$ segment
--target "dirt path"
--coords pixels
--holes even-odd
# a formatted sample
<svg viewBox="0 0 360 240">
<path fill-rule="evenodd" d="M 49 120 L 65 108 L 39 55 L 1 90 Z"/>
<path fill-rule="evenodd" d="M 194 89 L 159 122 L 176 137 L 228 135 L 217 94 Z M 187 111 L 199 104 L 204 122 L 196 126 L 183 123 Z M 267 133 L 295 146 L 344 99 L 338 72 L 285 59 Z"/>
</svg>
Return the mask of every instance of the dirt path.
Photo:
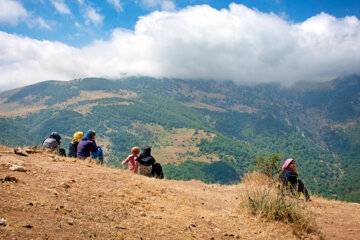
<svg viewBox="0 0 360 240">
<path fill-rule="evenodd" d="M 0 219 L 5 218 L 6 226 L 0 226 L 0 239 L 298 239 L 287 225 L 279 222 L 267 222 L 238 209 L 239 195 L 242 190 L 242 185 L 223 186 L 219 185 L 208 185 L 198 181 L 189 181 L 159 180 L 136 175 L 126 171 L 104 167 L 79 160 L 42 154 L 36 154 L 24 157 L 8 153 L 0 153 L 0 189 Z M 310 205 L 322 230 L 329 239 L 354 239 L 360 231 L 358 227 L 360 210 L 358 204 L 348 204 L 316 198 Z M 9 171 L 9 164 L 26 166 L 26 172 Z M 357 221 L 346 221 L 352 215 L 357 215 Z M 344 219 L 335 231 L 331 229 L 337 226 L 337 219 Z M 319 239 L 316 235 L 302 236 L 311 239 Z M 9 149 L 0 147 L 4 151 Z"/>
</svg>

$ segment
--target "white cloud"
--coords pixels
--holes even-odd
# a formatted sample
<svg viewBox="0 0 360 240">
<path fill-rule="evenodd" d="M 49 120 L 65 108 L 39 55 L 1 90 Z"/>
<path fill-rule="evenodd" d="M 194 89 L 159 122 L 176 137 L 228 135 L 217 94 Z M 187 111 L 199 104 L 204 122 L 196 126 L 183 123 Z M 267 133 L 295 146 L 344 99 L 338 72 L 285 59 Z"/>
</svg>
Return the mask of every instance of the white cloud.
<svg viewBox="0 0 360 240">
<path fill-rule="evenodd" d="M 13 25 L 17 25 L 19 21 L 20 21 L 25 18 L 29 15 L 25 8 L 18 2 L 17 1 L 9 0 L 1 0 L 0 3 L 0 23 L 10 24 Z"/>
<path fill-rule="evenodd" d="M 104 16 L 98 13 L 97 13 L 95 9 L 89 6 L 86 6 L 84 12 L 83 11 L 83 16 L 87 25 L 92 24 L 96 26 L 102 25 L 103 23 Z"/>
<path fill-rule="evenodd" d="M 117 12 L 121 12 L 123 11 L 123 7 L 121 2 L 119 1 L 121 0 L 107 0 L 108 2 L 109 3 L 114 6 L 114 7 Z"/>
<path fill-rule="evenodd" d="M 160 10 L 168 11 L 172 11 L 176 9 L 176 5 L 174 1 L 175 0 L 141 0 L 142 4 L 147 8 L 154 8 L 159 7 L 162 9 Z"/>
<path fill-rule="evenodd" d="M 59 13 L 64 14 L 71 14 L 71 12 L 67 5 L 65 4 L 64 0 L 50 0 L 51 3 Z"/>
<path fill-rule="evenodd" d="M 41 17 L 37 17 L 39 18 L 34 19 L 34 21 L 36 24 L 37 25 L 48 30 L 51 30 L 52 29 L 50 25 Z"/>
<path fill-rule="evenodd" d="M 176 12 L 155 12 L 140 19 L 137 23 L 134 31 L 115 29 L 108 41 L 96 41 L 84 48 L 74 48 L 58 42 L 40 41 L 25 37 L 0 32 L 0 89 L 15 87 L 50 79 L 67 80 L 82 77 L 104 77 L 117 78 L 122 76 L 140 75 L 172 78 L 230 80 L 237 82 L 257 83 L 262 82 L 280 82 L 284 84 L 290 84 L 300 80 L 322 81 L 348 74 L 360 74 L 360 21 L 355 17 L 336 18 L 323 13 L 297 24 L 290 23 L 274 14 L 267 14 L 252 10 L 242 5 L 231 4 L 229 9 L 217 10 L 206 5 L 190 7 Z"/>
</svg>

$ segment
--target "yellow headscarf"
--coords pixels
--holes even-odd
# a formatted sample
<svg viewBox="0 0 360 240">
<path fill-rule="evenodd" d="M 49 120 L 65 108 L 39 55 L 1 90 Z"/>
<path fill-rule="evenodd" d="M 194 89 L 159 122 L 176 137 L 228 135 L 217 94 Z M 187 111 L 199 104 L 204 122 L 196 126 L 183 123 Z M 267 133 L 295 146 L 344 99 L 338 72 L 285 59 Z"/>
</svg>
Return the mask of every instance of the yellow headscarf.
<svg viewBox="0 0 360 240">
<path fill-rule="evenodd" d="M 76 141 L 80 141 L 84 135 L 84 133 L 82 132 L 76 132 L 73 137 L 73 140 Z"/>
</svg>

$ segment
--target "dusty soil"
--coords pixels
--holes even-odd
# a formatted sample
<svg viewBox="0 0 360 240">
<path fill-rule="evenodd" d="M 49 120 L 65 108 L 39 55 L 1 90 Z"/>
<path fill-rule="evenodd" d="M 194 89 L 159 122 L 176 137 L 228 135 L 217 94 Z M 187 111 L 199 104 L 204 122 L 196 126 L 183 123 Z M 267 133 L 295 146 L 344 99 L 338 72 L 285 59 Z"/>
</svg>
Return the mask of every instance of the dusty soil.
<svg viewBox="0 0 360 240">
<path fill-rule="evenodd" d="M 319 239 L 320 235 L 328 239 L 356 239 L 360 234 L 360 204 L 345 203 L 318 198 L 307 204 L 309 209 L 313 212 L 321 231 L 321 235 L 317 234 L 296 236 L 289 225 L 279 222 L 269 222 L 239 209 L 239 196 L 243 188 L 242 184 L 229 186 L 217 185 L 210 185 L 197 181 L 188 181 L 160 180 L 137 175 L 125 170 L 114 169 L 71 158 L 61 158 L 54 155 L 42 153 L 31 154 L 27 157 L 14 154 L 11 148 L 0 147 L 0 218 L 5 220 L 6 226 L 0 224 L 0 239 L 296 239 L 300 238 Z M 10 171 L 11 165 L 24 165 L 26 172 Z"/>
</svg>

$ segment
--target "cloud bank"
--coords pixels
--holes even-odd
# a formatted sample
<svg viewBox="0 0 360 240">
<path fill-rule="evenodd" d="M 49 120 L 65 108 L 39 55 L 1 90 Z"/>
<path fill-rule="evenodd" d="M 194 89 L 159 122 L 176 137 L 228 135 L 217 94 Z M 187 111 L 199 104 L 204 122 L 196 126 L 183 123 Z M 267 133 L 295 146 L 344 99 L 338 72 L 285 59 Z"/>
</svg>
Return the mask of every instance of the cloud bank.
<svg viewBox="0 0 360 240">
<path fill-rule="evenodd" d="M 7 23 L 12 25 L 16 25 L 21 19 L 25 18 L 29 15 L 25 8 L 19 3 L 15 1 L 11 0 L 1 0 L 0 3 L 0 23 Z"/>
<path fill-rule="evenodd" d="M 339 19 L 323 13 L 296 24 L 288 22 L 274 14 L 267 14 L 236 4 L 231 4 L 228 9 L 217 10 L 206 5 L 188 7 L 179 11 L 165 12 L 156 12 L 140 18 L 133 31 L 116 28 L 108 41 L 96 41 L 84 48 L 76 48 L 57 42 L 41 41 L 0 31 L 0 89 L 8 89 L 50 79 L 66 80 L 87 77 L 97 77 L 120 78 L 124 76 L 141 76 L 193 79 L 231 80 L 240 83 L 278 82 L 288 85 L 300 80 L 313 81 L 328 80 L 345 74 L 360 74 L 360 21 L 355 17 L 347 17 Z"/>
</svg>

